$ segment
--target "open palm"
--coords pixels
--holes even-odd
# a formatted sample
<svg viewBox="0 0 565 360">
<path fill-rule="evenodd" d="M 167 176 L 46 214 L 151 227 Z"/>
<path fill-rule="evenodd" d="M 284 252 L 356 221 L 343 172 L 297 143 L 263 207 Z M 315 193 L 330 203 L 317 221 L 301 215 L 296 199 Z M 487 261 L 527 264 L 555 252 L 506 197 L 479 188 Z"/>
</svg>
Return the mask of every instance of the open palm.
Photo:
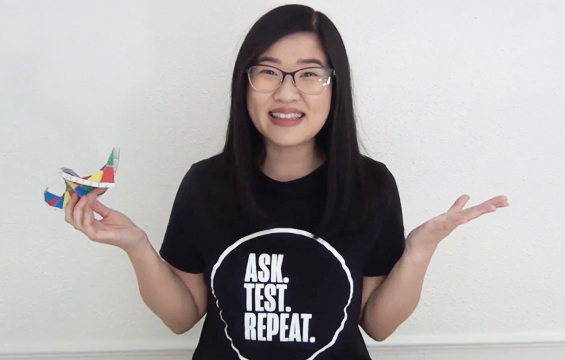
<svg viewBox="0 0 565 360">
<path fill-rule="evenodd" d="M 478 205 L 463 209 L 469 199 L 469 195 L 461 195 L 455 202 L 448 211 L 427 221 L 413 230 L 408 236 L 413 246 L 424 249 L 433 249 L 446 237 L 451 233 L 459 226 L 488 213 L 494 212 L 499 208 L 509 206 L 506 196 L 501 195 L 490 199 Z"/>
</svg>

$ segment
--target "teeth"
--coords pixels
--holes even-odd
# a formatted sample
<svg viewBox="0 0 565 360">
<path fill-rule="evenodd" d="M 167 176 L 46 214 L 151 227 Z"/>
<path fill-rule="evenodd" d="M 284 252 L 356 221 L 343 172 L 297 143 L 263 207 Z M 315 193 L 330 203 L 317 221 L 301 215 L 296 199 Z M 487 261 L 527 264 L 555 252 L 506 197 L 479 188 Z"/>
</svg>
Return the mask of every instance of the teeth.
<svg viewBox="0 0 565 360">
<path fill-rule="evenodd" d="M 275 113 L 271 113 L 273 117 L 283 119 L 297 119 L 302 117 L 304 115 L 302 114 L 297 113 L 291 114 Z"/>
</svg>

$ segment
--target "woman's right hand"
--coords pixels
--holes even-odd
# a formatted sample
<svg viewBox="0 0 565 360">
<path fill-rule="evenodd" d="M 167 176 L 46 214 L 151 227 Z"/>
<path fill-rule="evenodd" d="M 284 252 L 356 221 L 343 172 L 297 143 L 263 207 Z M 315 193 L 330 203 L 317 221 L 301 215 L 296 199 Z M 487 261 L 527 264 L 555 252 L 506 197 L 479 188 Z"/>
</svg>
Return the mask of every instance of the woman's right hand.
<svg viewBox="0 0 565 360">
<path fill-rule="evenodd" d="M 128 217 L 121 213 L 105 206 L 97 200 L 98 196 L 107 190 L 96 188 L 79 199 L 78 195 L 74 194 L 65 206 L 65 221 L 72 225 L 75 229 L 80 231 L 86 235 L 91 241 L 113 245 L 121 248 L 128 253 L 144 245 L 148 242 L 145 232 L 135 225 Z M 99 220 L 95 219 L 94 212 L 103 217 Z"/>
</svg>

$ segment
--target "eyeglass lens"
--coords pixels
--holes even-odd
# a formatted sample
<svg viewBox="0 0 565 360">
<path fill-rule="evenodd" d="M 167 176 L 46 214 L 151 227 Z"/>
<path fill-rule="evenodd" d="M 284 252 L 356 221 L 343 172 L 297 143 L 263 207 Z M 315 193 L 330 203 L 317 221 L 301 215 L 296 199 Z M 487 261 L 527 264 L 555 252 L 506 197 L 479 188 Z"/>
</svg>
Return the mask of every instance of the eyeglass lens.
<svg viewBox="0 0 565 360">
<path fill-rule="evenodd" d="M 294 76 L 296 87 L 301 91 L 308 94 L 320 94 L 330 82 L 331 73 L 327 69 L 315 67 L 300 70 Z M 254 89 L 261 92 L 270 92 L 275 90 L 281 85 L 283 76 L 281 71 L 273 67 L 258 65 L 250 68 L 249 73 L 249 80 Z"/>
</svg>

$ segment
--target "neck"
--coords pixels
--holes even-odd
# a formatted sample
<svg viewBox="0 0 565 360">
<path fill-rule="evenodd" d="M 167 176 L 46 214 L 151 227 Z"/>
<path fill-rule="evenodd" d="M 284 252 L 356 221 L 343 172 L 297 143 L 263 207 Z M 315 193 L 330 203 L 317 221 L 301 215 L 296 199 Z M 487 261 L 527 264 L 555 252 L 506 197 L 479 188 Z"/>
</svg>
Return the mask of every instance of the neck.
<svg viewBox="0 0 565 360">
<path fill-rule="evenodd" d="M 269 177 L 278 181 L 291 181 L 305 176 L 313 171 L 323 163 L 324 157 L 316 148 L 313 141 L 306 143 L 291 147 L 281 147 L 271 143 L 265 142 L 266 157 L 261 170 Z"/>
</svg>

